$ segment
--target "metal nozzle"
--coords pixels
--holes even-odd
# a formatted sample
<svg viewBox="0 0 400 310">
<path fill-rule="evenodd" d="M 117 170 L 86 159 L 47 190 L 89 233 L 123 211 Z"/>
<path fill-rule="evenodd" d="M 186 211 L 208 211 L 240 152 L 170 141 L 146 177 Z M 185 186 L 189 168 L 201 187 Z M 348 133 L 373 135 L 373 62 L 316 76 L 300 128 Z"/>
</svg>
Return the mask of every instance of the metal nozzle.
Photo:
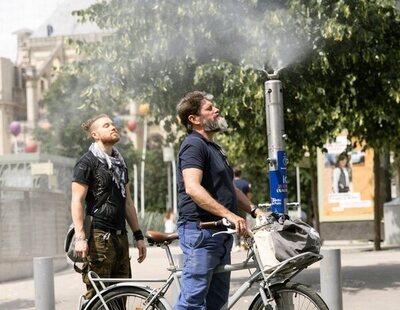
<svg viewBox="0 0 400 310">
<path fill-rule="evenodd" d="M 278 71 L 280 70 L 276 70 L 272 73 L 268 73 L 267 71 L 267 75 L 268 79 L 273 80 L 277 80 L 278 78 Z"/>
</svg>

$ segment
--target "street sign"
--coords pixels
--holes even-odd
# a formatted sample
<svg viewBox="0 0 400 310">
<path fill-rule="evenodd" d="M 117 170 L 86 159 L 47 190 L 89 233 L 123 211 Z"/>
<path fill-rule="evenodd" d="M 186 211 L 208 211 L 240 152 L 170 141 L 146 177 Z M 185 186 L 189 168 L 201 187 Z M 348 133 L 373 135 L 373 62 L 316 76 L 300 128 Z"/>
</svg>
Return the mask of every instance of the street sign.
<svg viewBox="0 0 400 310">
<path fill-rule="evenodd" d="M 163 147 L 163 161 L 166 162 L 170 162 L 174 161 L 174 152 L 172 147 Z"/>
</svg>

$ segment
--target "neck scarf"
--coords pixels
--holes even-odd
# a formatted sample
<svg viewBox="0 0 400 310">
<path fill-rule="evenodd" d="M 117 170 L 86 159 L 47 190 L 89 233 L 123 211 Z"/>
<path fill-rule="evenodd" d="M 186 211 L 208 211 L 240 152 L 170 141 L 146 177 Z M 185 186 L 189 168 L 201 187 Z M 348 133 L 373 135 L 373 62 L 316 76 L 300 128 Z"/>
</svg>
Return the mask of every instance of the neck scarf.
<svg viewBox="0 0 400 310">
<path fill-rule="evenodd" d="M 112 151 L 113 156 L 110 156 L 101 149 L 97 143 L 92 143 L 89 149 L 93 154 L 96 157 L 103 163 L 107 164 L 108 169 L 112 171 L 113 180 L 117 186 L 120 190 L 123 197 L 126 197 L 125 192 L 125 173 L 126 165 L 121 155 L 118 150 L 113 146 Z"/>
</svg>

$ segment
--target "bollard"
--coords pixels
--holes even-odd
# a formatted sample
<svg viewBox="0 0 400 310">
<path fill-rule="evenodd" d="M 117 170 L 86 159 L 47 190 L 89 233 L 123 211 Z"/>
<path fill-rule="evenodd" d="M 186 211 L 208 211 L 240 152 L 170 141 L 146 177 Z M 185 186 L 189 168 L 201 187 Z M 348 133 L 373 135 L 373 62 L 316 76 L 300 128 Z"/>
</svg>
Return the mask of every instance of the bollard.
<svg viewBox="0 0 400 310">
<path fill-rule="evenodd" d="M 340 249 L 321 249 L 321 254 L 324 256 L 320 264 L 320 273 L 321 293 L 322 297 L 330 310 L 343 310 L 342 289 L 341 260 Z"/>
<path fill-rule="evenodd" d="M 179 283 L 173 283 L 171 288 L 172 290 L 172 304 L 175 305 L 178 300 L 180 292 L 180 285 L 178 286 L 177 284 Z M 181 269 L 183 268 L 183 254 L 175 254 L 177 255 L 173 255 L 174 260 L 178 268 Z M 180 281 L 180 279 L 177 280 Z"/>
<path fill-rule="evenodd" d="M 53 261 L 53 257 L 33 257 L 33 263 L 35 295 L 35 308 L 39 310 L 55 310 L 54 280 Z"/>
</svg>

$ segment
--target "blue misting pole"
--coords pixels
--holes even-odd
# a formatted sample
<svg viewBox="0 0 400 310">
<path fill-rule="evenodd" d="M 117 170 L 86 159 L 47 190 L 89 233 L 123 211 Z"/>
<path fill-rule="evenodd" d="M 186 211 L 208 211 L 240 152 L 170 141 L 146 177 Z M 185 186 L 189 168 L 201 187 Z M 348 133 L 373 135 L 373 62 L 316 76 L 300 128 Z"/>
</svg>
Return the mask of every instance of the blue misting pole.
<svg viewBox="0 0 400 310">
<path fill-rule="evenodd" d="M 272 74 L 268 74 L 269 80 L 265 82 L 265 95 L 266 113 L 267 127 L 268 149 L 268 160 L 270 189 L 271 205 L 271 211 L 280 214 L 280 215 L 287 214 L 287 166 L 288 162 L 285 149 L 285 140 L 286 136 L 284 132 L 283 105 L 282 84 L 278 77 L 277 72 Z"/>
</svg>

